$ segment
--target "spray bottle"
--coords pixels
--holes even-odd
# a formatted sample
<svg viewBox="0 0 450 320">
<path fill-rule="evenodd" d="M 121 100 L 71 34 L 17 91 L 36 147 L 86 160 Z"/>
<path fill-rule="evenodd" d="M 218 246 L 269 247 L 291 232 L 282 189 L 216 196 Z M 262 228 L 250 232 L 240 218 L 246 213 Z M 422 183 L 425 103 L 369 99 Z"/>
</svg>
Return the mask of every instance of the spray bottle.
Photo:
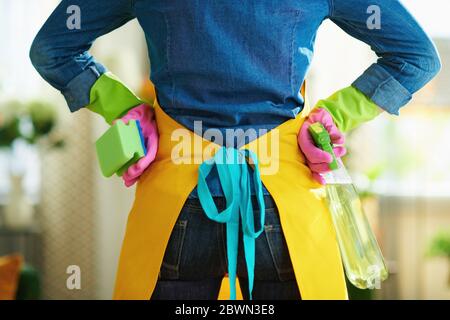
<svg viewBox="0 0 450 320">
<path fill-rule="evenodd" d="M 343 262 L 344 267 L 347 277 L 353 285 L 361 289 L 370 289 L 379 288 L 381 282 L 388 278 L 388 272 L 380 249 L 363 210 L 360 200 L 353 182 L 341 160 L 334 155 L 329 134 L 320 122 L 316 122 L 309 127 L 309 131 L 317 147 L 331 154 L 333 159 L 329 166 L 331 171 L 321 175 L 325 180 L 326 202 L 332 217 Z"/>
</svg>

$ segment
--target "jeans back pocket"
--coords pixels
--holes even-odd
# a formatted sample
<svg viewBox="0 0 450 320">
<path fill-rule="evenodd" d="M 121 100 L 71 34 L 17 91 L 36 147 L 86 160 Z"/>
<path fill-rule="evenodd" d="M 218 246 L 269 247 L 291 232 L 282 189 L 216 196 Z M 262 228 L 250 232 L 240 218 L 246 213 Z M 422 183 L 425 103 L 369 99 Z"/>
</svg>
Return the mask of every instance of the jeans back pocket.
<svg viewBox="0 0 450 320">
<path fill-rule="evenodd" d="M 179 271 L 181 256 L 187 224 L 187 220 L 178 220 L 175 224 L 173 229 L 168 243 L 166 249 L 159 275 L 160 279 L 169 280 L 175 280 L 179 278 Z"/>
<path fill-rule="evenodd" d="M 287 245 L 281 226 L 281 224 L 274 221 L 267 221 L 264 233 L 267 240 L 268 246 L 280 281 L 285 281 L 295 279 L 293 268 L 288 249 Z M 265 216 L 271 220 L 270 215 L 276 215 L 279 220 L 278 212 L 274 212 L 269 214 Z"/>
</svg>

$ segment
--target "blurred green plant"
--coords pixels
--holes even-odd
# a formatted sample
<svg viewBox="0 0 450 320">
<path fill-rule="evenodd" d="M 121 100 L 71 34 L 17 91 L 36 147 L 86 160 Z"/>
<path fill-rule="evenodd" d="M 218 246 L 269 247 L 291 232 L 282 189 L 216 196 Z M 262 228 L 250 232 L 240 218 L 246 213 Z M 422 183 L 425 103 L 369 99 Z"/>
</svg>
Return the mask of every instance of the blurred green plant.
<svg viewBox="0 0 450 320">
<path fill-rule="evenodd" d="M 446 231 L 441 231 L 436 234 L 435 234 L 430 243 L 427 252 L 427 256 L 430 257 L 445 257 L 449 259 L 450 259 L 450 230 Z"/>
<path fill-rule="evenodd" d="M 360 198 L 364 199 L 365 198 L 370 198 L 374 196 L 375 196 L 375 194 L 372 190 L 375 183 L 384 173 L 387 169 L 387 164 L 383 162 L 384 163 L 378 163 L 369 168 L 365 170 L 362 174 L 367 180 L 367 184 L 364 188 L 358 189 Z"/>
<path fill-rule="evenodd" d="M 57 114 L 53 105 L 42 101 L 33 101 L 26 103 L 22 103 L 18 101 L 9 101 L 0 105 L 0 147 L 11 147 L 13 143 L 16 139 L 22 139 L 31 144 L 43 143 L 48 147 L 53 148 L 62 147 L 64 144 L 64 140 L 54 132 L 58 119 Z"/>
<path fill-rule="evenodd" d="M 442 230 L 435 234 L 431 240 L 426 253 L 426 257 L 442 257 L 446 258 L 450 267 L 450 230 Z M 450 288 L 450 268 L 449 270 L 447 283 Z"/>
<path fill-rule="evenodd" d="M 357 172 L 352 166 L 352 163 L 354 151 L 350 144 L 346 144 L 347 153 L 343 156 L 342 160 L 344 164 L 349 170 L 350 172 L 355 173 L 359 176 L 360 180 L 362 179 L 365 182 L 361 185 L 358 185 L 358 193 L 361 199 L 371 198 L 377 195 L 373 191 L 373 186 L 378 179 L 386 172 L 388 167 L 386 162 L 382 161 L 374 164 L 362 171 Z M 352 131 L 346 134 L 346 140 L 350 141 L 357 131 Z"/>
<path fill-rule="evenodd" d="M 6 104 L 0 106 L 0 147 L 7 147 L 11 145 L 16 138 L 20 137 L 19 122 L 20 122 L 19 115 L 23 106 L 17 101 L 11 101 Z"/>
</svg>

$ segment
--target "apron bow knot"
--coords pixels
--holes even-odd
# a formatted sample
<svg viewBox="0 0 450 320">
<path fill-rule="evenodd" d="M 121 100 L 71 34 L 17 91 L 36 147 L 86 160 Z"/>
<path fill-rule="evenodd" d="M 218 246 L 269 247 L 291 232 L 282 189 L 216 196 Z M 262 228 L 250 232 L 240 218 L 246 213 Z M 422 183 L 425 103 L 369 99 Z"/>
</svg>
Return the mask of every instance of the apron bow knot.
<svg viewBox="0 0 450 320">
<path fill-rule="evenodd" d="M 212 158 L 205 161 L 200 165 L 198 173 L 198 197 L 204 211 L 208 218 L 219 223 L 226 223 L 228 268 L 228 273 L 230 281 L 230 299 L 236 299 L 236 280 L 239 234 L 239 221 L 242 225 L 244 252 L 248 276 L 249 288 L 249 297 L 252 298 L 252 294 L 254 279 L 255 255 L 255 239 L 263 232 L 265 216 L 265 206 L 257 157 L 255 153 L 246 149 L 240 150 L 233 148 L 221 147 Z M 226 199 L 226 208 L 219 213 L 207 184 L 206 179 L 214 167 L 216 167 L 220 183 Z M 253 185 L 259 208 L 259 227 L 255 231 L 255 221 L 251 196 L 252 186 Z"/>
</svg>

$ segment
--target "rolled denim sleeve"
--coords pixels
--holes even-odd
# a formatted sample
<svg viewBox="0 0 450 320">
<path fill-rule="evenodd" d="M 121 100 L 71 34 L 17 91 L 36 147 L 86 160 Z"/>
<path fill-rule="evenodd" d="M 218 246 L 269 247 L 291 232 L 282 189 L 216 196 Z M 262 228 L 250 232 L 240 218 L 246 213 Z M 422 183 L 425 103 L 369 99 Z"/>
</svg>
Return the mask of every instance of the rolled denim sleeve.
<svg viewBox="0 0 450 320">
<path fill-rule="evenodd" d="M 95 60 L 88 51 L 95 39 L 121 26 L 134 18 L 131 0 L 97 0 L 93 1 L 87 0 L 63 0 L 52 13 L 35 38 L 30 50 L 30 58 L 35 68 L 46 81 L 63 94 L 71 111 L 76 111 L 90 103 L 90 89 L 100 76 L 107 71 L 103 65 Z"/>
<path fill-rule="evenodd" d="M 410 101 L 414 93 L 420 89 L 438 73 L 441 67 L 440 59 L 434 44 L 414 18 L 398 0 L 330 0 L 330 19 L 348 34 L 368 44 L 378 57 L 377 62 L 369 67 L 352 85 L 361 91 L 381 108 L 392 114 L 399 115 L 399 109 Z"/>
</svg>

